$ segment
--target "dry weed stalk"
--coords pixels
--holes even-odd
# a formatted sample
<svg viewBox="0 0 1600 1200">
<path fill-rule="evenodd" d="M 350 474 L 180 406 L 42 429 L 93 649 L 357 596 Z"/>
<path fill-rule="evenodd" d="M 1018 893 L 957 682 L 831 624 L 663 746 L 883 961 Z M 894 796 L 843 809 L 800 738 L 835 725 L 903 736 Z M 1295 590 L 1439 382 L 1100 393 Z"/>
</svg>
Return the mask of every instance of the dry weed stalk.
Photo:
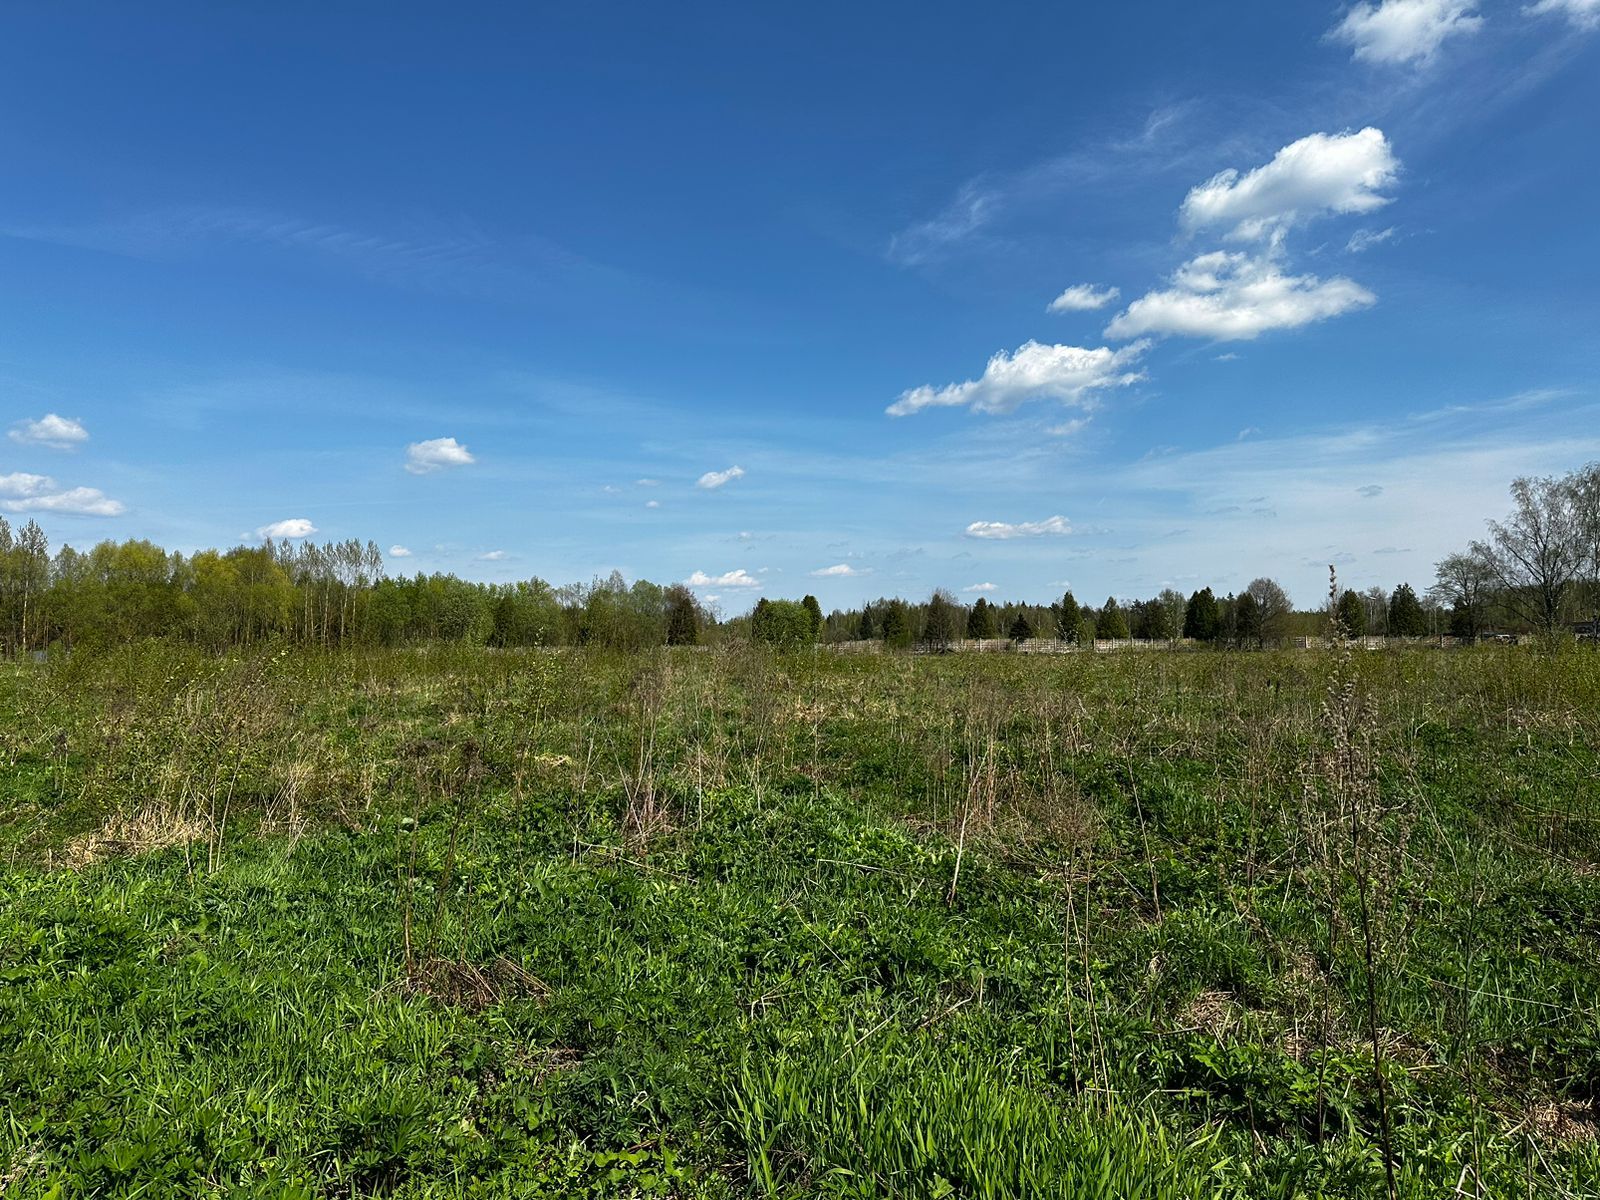
<svg viewBox="0 0 1600 1200">
<path fill-rule="evenodd" d="M 1339 618 L 1336 571 L 1329 566 L 1329 640 L 1334 650 L 1320 716 L 1328 748 L 1313 757 L 1307 791 L 1331 801 L 1334 809 L 1308 824 L 1311 843 L 1319 852 L 1327 892 L 1329 957 L 1331 963 L 1342 923 L 1340 895 L 1346 885 L 1355 887 L 1357 949 L 1363 968 L 1367 1033 L 1373 1063 L 1372 1074 L 1379 1107 L 1381 1143 L 1388 1197 L 1398 1197 L 1390 1103 L 1384 1068 L 1385 1049 L 1380 1020 L 1384 920 L 1377 910 L 1390 908 L 1405 848 L 1385 838 L 1385 812 L 1379 787 L 1375 717 L 1360 690 L 1354 666 L 1352 641 Z M 1322 1022 L 1323 1052 L 1318 1088 L 1318 1125 L 1323 1124 L 1329 1015 L 1324 997 Z"/>
</svg>

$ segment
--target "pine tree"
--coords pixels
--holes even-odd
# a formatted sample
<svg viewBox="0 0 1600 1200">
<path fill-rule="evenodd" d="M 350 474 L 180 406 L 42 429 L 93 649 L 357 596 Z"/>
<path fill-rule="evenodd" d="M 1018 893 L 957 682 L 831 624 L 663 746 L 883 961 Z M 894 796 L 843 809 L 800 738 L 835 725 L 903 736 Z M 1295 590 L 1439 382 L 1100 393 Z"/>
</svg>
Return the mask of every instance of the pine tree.
<svg viewBox="0 0 1600 1200">
<path fill-rule="evenodd" d="M 685 587 L 678 585 L 668 590 L 668 617 L 666 638 L 668 645 L 697 645 L 699 640 L 699 623 L 697 609 L 692 595 Z"/>
<path fill-rule="evenodd" d="M 815 596 L 808 594 L 803 599 L 801 603 L 811 617 L 812 631 L 811 641 L 814 643 L 820 640 L 824 623 L 824 618 L 819 602 Z"/>
<path fill-rule="evenodd" d="M 1427 615 L 1411 586 L 1407 583 L 1401 583 L 1390 597 L 1388 614 L 1390 635 L 1398 637 L 1415 637 L 1425 635 L 1428 631 Z"/>
<path fill-rule="evenodd" d="M 973 606 L 968 616 L 967 627 L 967 637 L 976 640 L 992 639 L 997 636 L 996 621 L 993 608 L 984 597 L 980 597 Z"/>
<path fill-rule="evenodd" d="M 1012 640 L 1019 641 L 1030 639 L 1035 635 L 1032 626 L 1024 612 L 1019 610 L 1010 626 L 1009 635 Z"/>
<path fill-rule="evenodd" d="M 1218 603 L 1210 587 L 1206 587 L 1192 594 L 1186 606 L 1182 630 L 1182 637 L 1205 642 L 1215 641 L 1220 633 L 1221 617 Z"/>
<path fill-rule="evenodd" d="M 1340 597 L 1336 609 L 1337 617 L 1346 635 L 1350 637 L 1363 637 L 1366 632 L 1366 605 L 1361 596 L 1352 590 L 1346 589 Z"/>
<path fill-rule="evenodd" d="M 1096 634 L 1099 639 L 1108 640 L 1127 640 L 1130 635 L 1129 627 L 1124 613 L 1114 597 L 1108 597 L 1096 621 Z"/>
<path fill-rule="evenodd" d="M 1057 633 L 1057 637 L 1062 640 L 1077 640 L 1079 633 L 1079 628 L 1083 619 L 1083 613 L 1071 590 L 1067 590 L 1059 603 L 1055 606 Z"/>
<path fill-rule="evenodd" d="M 936 589 L 932 595 L 926 607 L 923 632 L 923 641 L 930 646 L 941 649 L 947 647 L 955 638 L 957 630 L 957 608 L 952 598 L 942 589 Z"/>
<path fill-rule="evenodd" d="M 908 608 L 904 600 L 896 598 L 887 602 L 884 608 L 881 630 L 884 641 L 891 648 L 901 648 L 911 645 L 913 635 Z"/>
<path fill-rule="evenodd" d="M 1240 594 L 1235 604 L 1235 619 L 1236 635 L 1241 643 L 1246 644 L 1260 641 L 1262 637 L 1262 615 L 1260 606 L 1254 595 L 1248 590 Z"/>
</svg>

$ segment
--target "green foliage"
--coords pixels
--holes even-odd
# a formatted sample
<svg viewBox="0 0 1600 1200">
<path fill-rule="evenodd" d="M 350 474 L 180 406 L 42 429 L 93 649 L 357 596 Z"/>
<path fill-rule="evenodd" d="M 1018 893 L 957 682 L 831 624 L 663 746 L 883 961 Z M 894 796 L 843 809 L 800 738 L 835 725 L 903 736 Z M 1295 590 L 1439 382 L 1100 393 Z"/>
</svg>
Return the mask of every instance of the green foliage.
<svg viewBox="0 0 1600 1200">
<path fill-rule="evenodd" d="M 751 635 L 756 641 L 771 646 L 793 649 L 812 644 L 817 631 L 811 612 L 800 602 L 762 598 L 757 604 L 751 616 Z"/>
<path fill-rule="evenodd" d="M 1239 595 L 1233 605 L 1233 619 L 1235 634 L 1238 641 L 1246 645 L 1259 644 L 1265 639 L 1265 619 L 1261 607 L 1254 594 L 1247 590 Z"/>
<path fill-rule="evenodd" d="M 1187 602 L 1182 629 L 1182 637 L 1205 642 L 1215 641 L 1221 633 L 1221 615 L 1218 603 L 1209 586 L 1192 593 Z"/>
<path fill-rule="evenodd" d="M 1401 583 L 1390 596 L 1388 611 L 1388 626 L 1390 635 L 1398 637 L 1423 637 L 1429 632 L 1427 615 L 1413 589 L 1408 583 Z"/>
<path fill-rule="evenodd" d="M 959 611 L 951 598 L 941 590 L 935 590 L 925 607 L 922 640 L 926 645 L 936 648 L 947 647 L 958 635 Z"/>
<path fill-rule="evenodd" d="M 1008 636 L 1015 641 L 1027 640 L 1034 636 L 1034 630 L 1025 613 L 1019 610 L 1008 628 Z"/>
<path fill-rule="evenodd" d="M 700 617 L 698 607 L 692 594 L 683 585 L 675 585 L 667 590 L 668 607 L 667 628 L 667 644 L 673 646 L 698 644 L 700 639 Z"/>
<path fill-rule="evenodd" d="M 821 640 L 824 623 L 824 617 L 818 599 L 813 595 L 808 594 L 800 601 L 811 619 L 811 641 L 815 642 Z"/>
<path fill-rule="evenodd" d="M 911 613 L 908 605 L 902 600 L 895 598 L 881 603 L 881 618 L 880 633 L 887 647 L 895 649 L 903 649 L 911 645 L 914 639 L 914 631 Z"/>
<path fill-rule="evenodd" d="M 985 597 L 980 596 L 969 611 L 967 623 L 967 637 L 976 640 L 985 640 L 997 637 L 998 629 L 994 610 Z"/>
<path fill-rule="evenodd" d="M 1353 591 L 1346 589 L 1340 597 L 1337 606 L 1337 615 L 1340 625 L 1347 636 L 1360 637 L 1366 635 L 1366 605 L 1360 596 Z"/>
<path fill-rule="evenodd" d="M 1125 640 L 1131 636 L 1126 616 L 1114 597 L 1108 597 L 1096 620 L 1096 636 L 1101 639 L 1114 640 Z"/>
<path fill-rule="evenodd" d="M 1073 641 L 1078 639 L 1080 626 L 1083 620 L 1083 610 L 1069 589 L 1055 607 L 1057 637 L 1062 640 Z"/>
<path fill-rule="evenodd" d="M 1173 624 L 1169 608 L 1160 598 L 1135 602 L 1133 606 L 1131 626 L 1132 637 L 1150 641 L 1166 641 L 1176 636 L 1179 629 Z"/>
<path fill-rule="evenodd" d="M 879 618 L 875 606 L 868 604 L 863 607 L 860 617 L 857 633 L 858 638 L 865 640 L 871 640 L 879 637 Z"/>
<path fill-rule="evenodd" d="M 866 1028 L 832 1027 L 755 1057 L 742 1070 L 733 1102 L 758 1193 L 870 1198 L 885 1195 L 884 1181 L 893 1180 L 893 1194 L 935 1197 L 1057 1198 L 1091 1200 L 1136 1196 L 1159 1200 L 1209 1196 L 1209 1136 L 1183 1146 L 1151 1116 L 1099 1108 L 1056 1095 L 1046 1074 L 1019 1062 L 961 1042 L 939 1043 L 918 1035 L 909 1014 Z"/>
</svg>

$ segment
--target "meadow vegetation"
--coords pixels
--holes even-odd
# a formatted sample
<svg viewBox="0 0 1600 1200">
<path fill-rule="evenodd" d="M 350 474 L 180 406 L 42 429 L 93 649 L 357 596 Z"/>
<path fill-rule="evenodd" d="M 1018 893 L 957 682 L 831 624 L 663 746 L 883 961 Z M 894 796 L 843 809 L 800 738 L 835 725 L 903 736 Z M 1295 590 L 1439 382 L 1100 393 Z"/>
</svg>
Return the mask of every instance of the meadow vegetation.
<svg viewBox="0 0 1600 1200">
<path fill-rule="evenodd" d="M 1545 1197 L 1600 1195 L 1600 654 L 1528 648 L 1030 656 L 842 655 L 738 645 L 634 651 L 250 646 L 225 652 L 152 640 L 0 668 L 0 1195 L 15 1197 L 164 1196 Z"/>
</svg>

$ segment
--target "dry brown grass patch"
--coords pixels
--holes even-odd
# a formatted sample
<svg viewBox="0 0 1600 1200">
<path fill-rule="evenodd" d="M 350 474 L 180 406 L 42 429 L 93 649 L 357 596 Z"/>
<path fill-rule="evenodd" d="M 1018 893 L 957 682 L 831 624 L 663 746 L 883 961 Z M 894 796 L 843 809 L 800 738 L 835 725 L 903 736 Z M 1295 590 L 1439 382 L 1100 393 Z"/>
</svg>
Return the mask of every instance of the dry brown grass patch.
<svg viewBox="0 0 1600 1200">
<path fill-rule="evenodd" d="M 208 839 L 211 831 L 209 825 L 199 817 L 156 805 L 150 805 L 132 814 L 118 813 L 111 815 L 99 829 L 69 840 L 64 853 L 65 865 L 76 870 L 107 858 L 135 856 L 177 845 L 184 845 Z"/>
<path fill-rule="evenodd" d="M 498 1004 L 508 998 L 527 995 L 542 999 L 549 995 L 549 987 L 515 961 L 500 955 L 484 967 L 464 960 L 435 957 L 421 959 L 411 964 L 400 985 L 408 994 L 424 996 L 446 1005 L 476 1011 Z"/>
</svg>

